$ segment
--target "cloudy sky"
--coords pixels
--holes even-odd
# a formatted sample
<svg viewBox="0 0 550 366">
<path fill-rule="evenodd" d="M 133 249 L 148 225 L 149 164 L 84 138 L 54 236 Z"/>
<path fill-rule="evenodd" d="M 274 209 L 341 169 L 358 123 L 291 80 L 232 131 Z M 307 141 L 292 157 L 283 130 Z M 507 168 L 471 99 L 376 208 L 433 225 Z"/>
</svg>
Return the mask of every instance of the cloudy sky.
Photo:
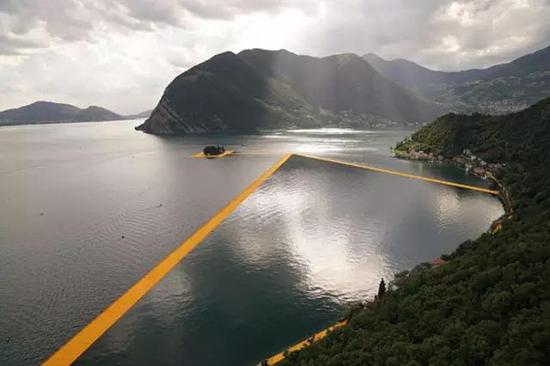
<svg viewBox="0 0 550 366">
<path fill-rule="evenodd" d="M 464 1 L 426 0 L 203 0 L 0 0 L 0 110 L 30 103 L 37 100 L 47 100 L 70 103 L 82 107 L 92 104 L 104 106 L 120 113 L 132 113 L 153 108 L 165 87 L 177 74 L 217 53 L 227 50 L 238 51 L 248 48 L 288 49 L 294 52 L 319 56 L 347 52 L 362 54 L 372 51 L 386 58 L 407 58 L 432 68 L 448 70 L 482 67 L 509 60 L 550 45 L 550 0 L 468 0 Z"/>
</svg>

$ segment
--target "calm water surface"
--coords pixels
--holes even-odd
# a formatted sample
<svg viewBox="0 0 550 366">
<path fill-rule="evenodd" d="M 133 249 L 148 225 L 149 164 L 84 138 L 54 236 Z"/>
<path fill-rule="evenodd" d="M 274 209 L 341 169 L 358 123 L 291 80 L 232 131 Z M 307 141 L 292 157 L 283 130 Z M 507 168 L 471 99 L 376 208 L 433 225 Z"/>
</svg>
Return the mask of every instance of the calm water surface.
<svg viewBox="0 0 550 366">
<path fill-rule="evenodd" d="M 0 341 L 0 364 L 36 364 L 52 353 L 286 152 L 300 152 L 328 156 L 468 183 L 482 184 L 454 168 L 391 159 L 388 147 L 403 138 L 410 131 L 308 131 L 269 133 L 254 136 L 161 138 L 136 132 L 131 128 L 140 121 L 10 127 L 0 128 Z M 82 364 L 250 365 L 338 319 L 347 303 L 372 296 L 380 278 L 451 251 L 465 239 L 477 237 L 503 212 L 498 201 L 487 195 L 295 157 L 290 160 L 77 361 Z M 208 143 L 221 143 L 241 151 L 270 153 L 265 155 L 246 155 L 219 160 L 199 160 L 188 157 Z"/>
</svg>

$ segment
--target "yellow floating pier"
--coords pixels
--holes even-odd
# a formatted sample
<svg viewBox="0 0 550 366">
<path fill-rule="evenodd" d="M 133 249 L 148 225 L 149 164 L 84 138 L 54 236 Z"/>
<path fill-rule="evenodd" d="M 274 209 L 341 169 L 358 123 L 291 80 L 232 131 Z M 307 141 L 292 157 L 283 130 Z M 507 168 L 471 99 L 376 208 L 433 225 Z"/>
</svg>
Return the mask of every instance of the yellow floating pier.
<svg viewBox="0 0 550 366">
<path fill-rule="evenodd" d="M 331 332 L 339 328 L 343 327 L 347 324 L 347 320 L 339 322 L 332 326 L 322 331 L 317 333 L 313 336 L 307 339 L 303 340 L 296 344 L 290 347 L 285 351 L 277 354 L 267 359 L 267 365 L 274 365 L 286 358 L 285 357 L 286 352 L 290 353 L 298 351 L 324 338 Z"/>
<path fill-rule="evenodd" d="M 281 151 L 277 151 L 271 150 L 273 151 L 265 150 L 266 151 L 258 150 L 248 151 L 244 150 L 246 151 L 237 151 L 233 154 L 236 155 L 240 155 L 238 156 L 245 155 L 281 155 L 282 153 Z M 290 153 L 291 155 L 293 154 L 291 153 Z"/>
<path fill-rule="evenodd" d="M 384 173 L 407 178 L 420 180 L 428 182 L 450 186 L 465 189 L 496 195 L 500 194 L 497 190 L 493 190 L 481 187 L 474 186 L 431 178 L 382 168 L 375 167 L 364 164 L 350 162 L 334 159 L 303 154 L 293 154 L 293 155 L 316 160 L 329 162 L 352 167 L 364 169 L 381 173 Z"/>
<path fill-rule="evenodd" d="M 196 154 L 190 155 L 194 158 L 204 158 L 208 159 L 215 158 L 223 158 L 231 155 L 235 152 L 231 150 L 226 150 L 224 153 L 216 155 L 206 155 L 202 152 L 194 153 Z"/>
<path fill-rule="evenodd" d="M 283 155 L 284 153 L 277 151 L 240 151 L 227 150 L 223 154 L 215 155 L 206 155 L 202 152 L 195 153 L 190 156 L 196 158 L 207 158 L 205 159 L 214 158 L 223 158 L 229 156 L 237 156 L 260 155 Z"/>
<path fill-rule="evenodd" d="M 496 190 L 448 181 L 422 176 L 407 173 L 383 168 L 380 168 L 364 164 L 345 161 L 324 157 L 298 153 L 290 153 L 289 156 L 295 156 L 338 164 L 387 174 L 434 183 L 458 188 L 471 190 L 494 195 L 498 195 L 500 193 Z M 280 152 L 272 151 L 253 151 L 245 152 L 227 151 L 219 155 L 207 156 L 201 152 L 191 155 L 195 158 L 222 158 L 231 155 L 237 156 L 242 155 L 275 155 L 280 154 Z"/>
<path fill-rule="evenodd" d="M 273 174 L 292 156 L 297 156 L 349 166 L 409 178 L 497 195 L 498 191 L 426 177 L 350 162 L 309 155 L 287 153 L 202 226 L 109 306 L 61 347 L 42 364 L 47 366 L 70 365 L 75 361 L 114 324 L 157 284 L 190 252 L 197 246 L 228 216 L 265 181 Z M 342 321 L 289 348 L 287 352 L 295 352 L 327 336 L 329 332 L 346 325 L 348 321 Z M 222 154 L 213 156 L 205 156 L 202 152 L 191 155 L 195 158 L 221 158 L 233 155 L 268 155 L 277 154 L 277 152 L 265 151 L 237 153 L 229 150 Z M 282 352 L 267 359 L 268 365 L 274 365 L 285 358 L 285 353 Z"/>
<path fill-rule="evenodd" d="M 184 258 L 188 254 L 197 246 L 228 216 L 267 179 L 273 174 L 290 158 L 288 153 L 267 170 L 244 190 L 172 252 L 159 263 L 122 295 L 117 299 L 93 320 L 75 335 L 49 358 L 42 364 L 48 366 L 69 365 L 76 361 L 91 345 L 125 314 Z"/>
</svg>

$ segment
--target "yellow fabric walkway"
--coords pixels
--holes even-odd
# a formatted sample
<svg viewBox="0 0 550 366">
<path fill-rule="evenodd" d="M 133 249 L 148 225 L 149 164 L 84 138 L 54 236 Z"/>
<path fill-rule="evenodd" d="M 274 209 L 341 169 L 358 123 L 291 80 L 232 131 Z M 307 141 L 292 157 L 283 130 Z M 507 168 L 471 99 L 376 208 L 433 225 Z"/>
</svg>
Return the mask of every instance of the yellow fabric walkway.
<svg viewBox="0 0 550 366">
<path fill-rule="evenodd" d="M 386 169 L 378 168 L 362 164 L 303 154 L 286 154 L 252 183 L 243 191 L 152 269 L 94 319 L 47 359 L 43 364 L 47 366 L 72 364 L 81 355 L 102 335 L 125 314 L 146 294 L 177 264 L 207 236 L 249 196 L 264 182 L 282 166 L 292 155 L 323 161 L 414 179 L 492 194 L 498 194 L 498 191 L 425 177 L 410 174 Z M 314 341 L 321 339 L 331 330 L 345 325 L 345 322 L 341 322 L 319 333 L 314 336 Z M 268 359 L 270 365 L 280 361 L 283 356 L 283 352 Z M 290 348 L 291 352 L 300 349 L 307 344 L 309 340 L 305 340 Z M 225 153 L 215 157 L 219 158 L 231 155 L 234 151 L 226 151 Z M 193 157 L 206 157 L 201 152 Z M 256 152 L 261 155 L 267 152 Z M 253 152 L 245 153 L 244 154 L 256 154 Z M 268 152 L 273 155 L 276 152 Z"/>
<path fill-rule="evenodd" d="M 288 348 L 287 351 L 279 353 L 267 359 L 267 365 L 273 365 L 281 361 L 285 358 L 285 353 L 286 352 L 291 353 L 302 349 L 322 339 L 327 336 L 330 332 L 334 330 L 342 327 L 346 325 L 348 321 L 342 321 L 322 331 L 317 333 L 311 338 L 306 339 Z"/>
</svg>

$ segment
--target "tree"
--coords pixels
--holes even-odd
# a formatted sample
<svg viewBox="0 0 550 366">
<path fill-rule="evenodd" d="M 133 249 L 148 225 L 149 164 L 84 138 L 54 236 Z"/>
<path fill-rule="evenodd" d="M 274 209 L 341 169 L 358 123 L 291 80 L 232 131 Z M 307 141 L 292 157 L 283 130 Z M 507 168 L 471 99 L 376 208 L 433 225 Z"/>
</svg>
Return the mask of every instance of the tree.
<svg viewBox="0 0 550 366">
<path fill-rule="evenodd" d="M 381 298 L 383 296 L 386 291 L 386 285 L 384 279 L 382 278 L 379 285 L 378 294 L 378 298 Z"/>
<path fill-rule="evenodd" d="M 489 162 L 502 164 L 501 182 L 505 187 L 504 200 L 509 211 L 502 221 L 502 230 L 496 235 L 486 233 L 474 240 L 467 241 L 451 254 L 445 266 L 418 265 L 406 275 L 398 276 L 390 295 L 355 314 L 351 326 L 344 327 L 302 352 L 296 352 L 280 365 L 389 365 L 396 364 L 409 366 L 458 364 L 465 365 L 547 365 L 550 358 L 550 241 L 550 188 L 550 149 L 550 97 L 540 104 L 510 116 L 483 117 L 479 123 L 472 125 L 470 116 L 456 123 L 460 138 L 466 139 L 463 146 Z M 442 142 L 443 154 L 453 154 L 446 136 L 455 141 L 451 124 L 441 125 L 448 116 L 431 127 L 442 129 L 433 134 L 424 127 L 424 138 L 415 137 L 415 142 Z M 503 161 L 492 161 L 487 158 L 493 149 L 502 146 L 506 149 Z M 381 279 L 377 299 L 385 293 L 387 284 Z M 538 150 L 535 154 L 529 152 L 527 146 Z"/>
</svg>

